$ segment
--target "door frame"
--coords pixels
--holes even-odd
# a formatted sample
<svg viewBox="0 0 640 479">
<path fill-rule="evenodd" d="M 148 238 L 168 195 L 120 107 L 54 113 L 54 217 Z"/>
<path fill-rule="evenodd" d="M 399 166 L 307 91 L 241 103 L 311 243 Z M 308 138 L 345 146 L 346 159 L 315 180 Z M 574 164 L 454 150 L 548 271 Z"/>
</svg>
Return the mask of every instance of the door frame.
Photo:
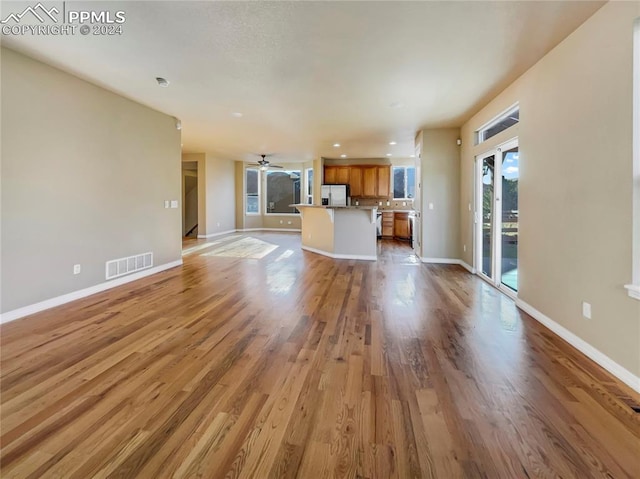
<svg viewBox="0 0 640 479">
<path fill-rule="evenodd" d="M 415 160 L 414 164 L 415 172 L 415 193 L 413 203 L 413 208 L 415 213 L 414 222 L 414 226 L 412 242 L 413 251 L 416 256 L 421 259 L 422 255 L 422 205 L 422 189 L 421 166 L 421 146 L 416 144 L 415 151 Z"/>
<path fill-rule="evenodd" d="M 519 146 L 519 137 L 514 137 L 480 154 L 475 157 L 474 172 L 475 201 L 474 216 L 474 266 L 479 277 L 483 279 L 512 298 L 517 298 L 517 292 L 502 283 L 502 181 L 498 181 L 502 176 L 503 151 L 507 151 Z M 494 190 L 492 209 L 491 242 L 491 264 L 492 276 L 490 277 L 483 273 L 482 267 L 483 257 L 482 251 L 483 235 L 482 227 L 483 223 L 482 216 L 483 195 L 482 170 L 483 160 L 494 155 L 494 171 L 493 186 Z"/>
</svg>

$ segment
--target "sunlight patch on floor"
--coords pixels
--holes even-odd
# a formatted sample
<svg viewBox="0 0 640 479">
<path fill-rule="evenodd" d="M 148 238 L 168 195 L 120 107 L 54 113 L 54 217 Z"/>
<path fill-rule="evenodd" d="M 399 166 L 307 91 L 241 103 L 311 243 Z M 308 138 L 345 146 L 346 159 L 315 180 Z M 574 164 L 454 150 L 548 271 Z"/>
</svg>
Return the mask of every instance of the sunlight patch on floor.
<svg viewBox="0 0 640 479">
<path fill-rule="evenodd" d="M 231 257 L 238 258 L 261 259 L 278 248 L 279 246 L 251 237 L 244 237 L 238 240 L 230 242 L 206 252 L 201 255 L 202 256 Z"/>
<path fill-rule="evenodd" d="M 290 257 L 294 252 L 293 250 L 289 249 L 288 249 L 282 253 L 279 257 L 275 259 L 275 262 L 278 262 L 286 259 Z"/>
<path fill-rule="evenodd" d="M 233 235 L 231 236 L 227 236 L 218 240 L 210 242 L 203 243 L 189 248 L 184 249 L 182 252 L 182 257 L 192 253 L 220 244 L 224 243 L 231 239 L 241 237 L 241 235 Z"/>
</svg>

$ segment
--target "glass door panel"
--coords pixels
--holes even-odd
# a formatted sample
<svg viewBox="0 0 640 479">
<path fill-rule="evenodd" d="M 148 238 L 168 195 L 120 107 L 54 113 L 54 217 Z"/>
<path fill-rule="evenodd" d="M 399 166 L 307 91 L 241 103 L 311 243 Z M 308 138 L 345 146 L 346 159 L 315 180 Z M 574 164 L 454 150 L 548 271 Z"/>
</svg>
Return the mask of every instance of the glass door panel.
<svg viewBox="0 0 640 479">
<path fill-rule="evenodd" d="M 519 154 L 518 145 L 512 148 L 502 152 L 502 181 L 501 256 L 501 283 L 514 291 L 518 291 L 518 192 L 519 170 Z"/>
<path fill-rule="evenodd" d="M 490 278 L 493 278 L 493 228 L 494 188 L 494 178 L 495 156 L 491 155 L 482 159 L 481 176 L 482 200 L 481 231 L 482 240 L 481 255 L 481 269 L 483 274 Z"/>
</svg>

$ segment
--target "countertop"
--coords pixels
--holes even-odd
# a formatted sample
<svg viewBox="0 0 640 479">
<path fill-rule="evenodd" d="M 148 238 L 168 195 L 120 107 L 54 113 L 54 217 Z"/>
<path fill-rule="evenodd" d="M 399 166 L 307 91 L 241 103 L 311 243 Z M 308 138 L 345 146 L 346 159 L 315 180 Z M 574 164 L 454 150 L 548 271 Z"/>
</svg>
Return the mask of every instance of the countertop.
<svg viewBox="0 0 640 479">
<path fill-rule="evenodd" d="M 296 207 L 294 208 L 303 207 L 311 208 L 334 209 L 344 209 L 365 210 L 373 210 L 378 209 L 378 206 L 336 206 L 324 205 L 302 204 L 293 204 L 289 207 Z"/>
<path fill-rule="evenodd" d="M 399 210 L 389 209 L 380 209 L 379 207 L 378 211 L 380 212 L 397 213 L 415 213 L 415 210 L 411 209 L 406 209 L 402 210 L 398 209 Z"/>
</svg>

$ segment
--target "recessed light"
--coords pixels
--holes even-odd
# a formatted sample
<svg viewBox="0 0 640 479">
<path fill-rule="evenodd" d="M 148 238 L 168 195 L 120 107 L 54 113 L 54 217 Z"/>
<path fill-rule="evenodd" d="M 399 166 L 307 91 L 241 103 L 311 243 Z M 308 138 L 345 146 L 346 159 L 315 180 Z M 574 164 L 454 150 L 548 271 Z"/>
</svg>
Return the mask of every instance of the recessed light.
<svg viewBox="0 0 640 479">
<path fill-rule="evenodd" d="M 335 148 L 342 146 L 338 143 L 334 143 L 333 146 L 333 147 L 337 147 Z"/>
<path fill-rule="evenodd" d="M 341 158 L 345 158 L 348 156 L 345 154 L 341 154 L 341 156 L 340 154 Z"/>
<path fill-rule="evenodd" d="M 397 144 L 396 141 L 392 141 L 388 143 L 390 144 L 388 145 L 392 145 L 392 146 Z"/>
<path fill-rule="evenodd" d="M 393 155 L 391 153 L 387 153 L 386 155 L 387 157 L 391 157 Z"/>
<path fill-rule="evenodd" d="M 164 78 L 160 77 L 156 77 L 156 80 L 159 86 L 164 87 L 168 87 L 170 83 L 170 82 Z"/>
<path fill-rule="evenodd" d="M 232 111 L 231 116 L 238 118 L 240 118 L 244 115 L 240 112 L 233 112 Z"/>
</svg>

